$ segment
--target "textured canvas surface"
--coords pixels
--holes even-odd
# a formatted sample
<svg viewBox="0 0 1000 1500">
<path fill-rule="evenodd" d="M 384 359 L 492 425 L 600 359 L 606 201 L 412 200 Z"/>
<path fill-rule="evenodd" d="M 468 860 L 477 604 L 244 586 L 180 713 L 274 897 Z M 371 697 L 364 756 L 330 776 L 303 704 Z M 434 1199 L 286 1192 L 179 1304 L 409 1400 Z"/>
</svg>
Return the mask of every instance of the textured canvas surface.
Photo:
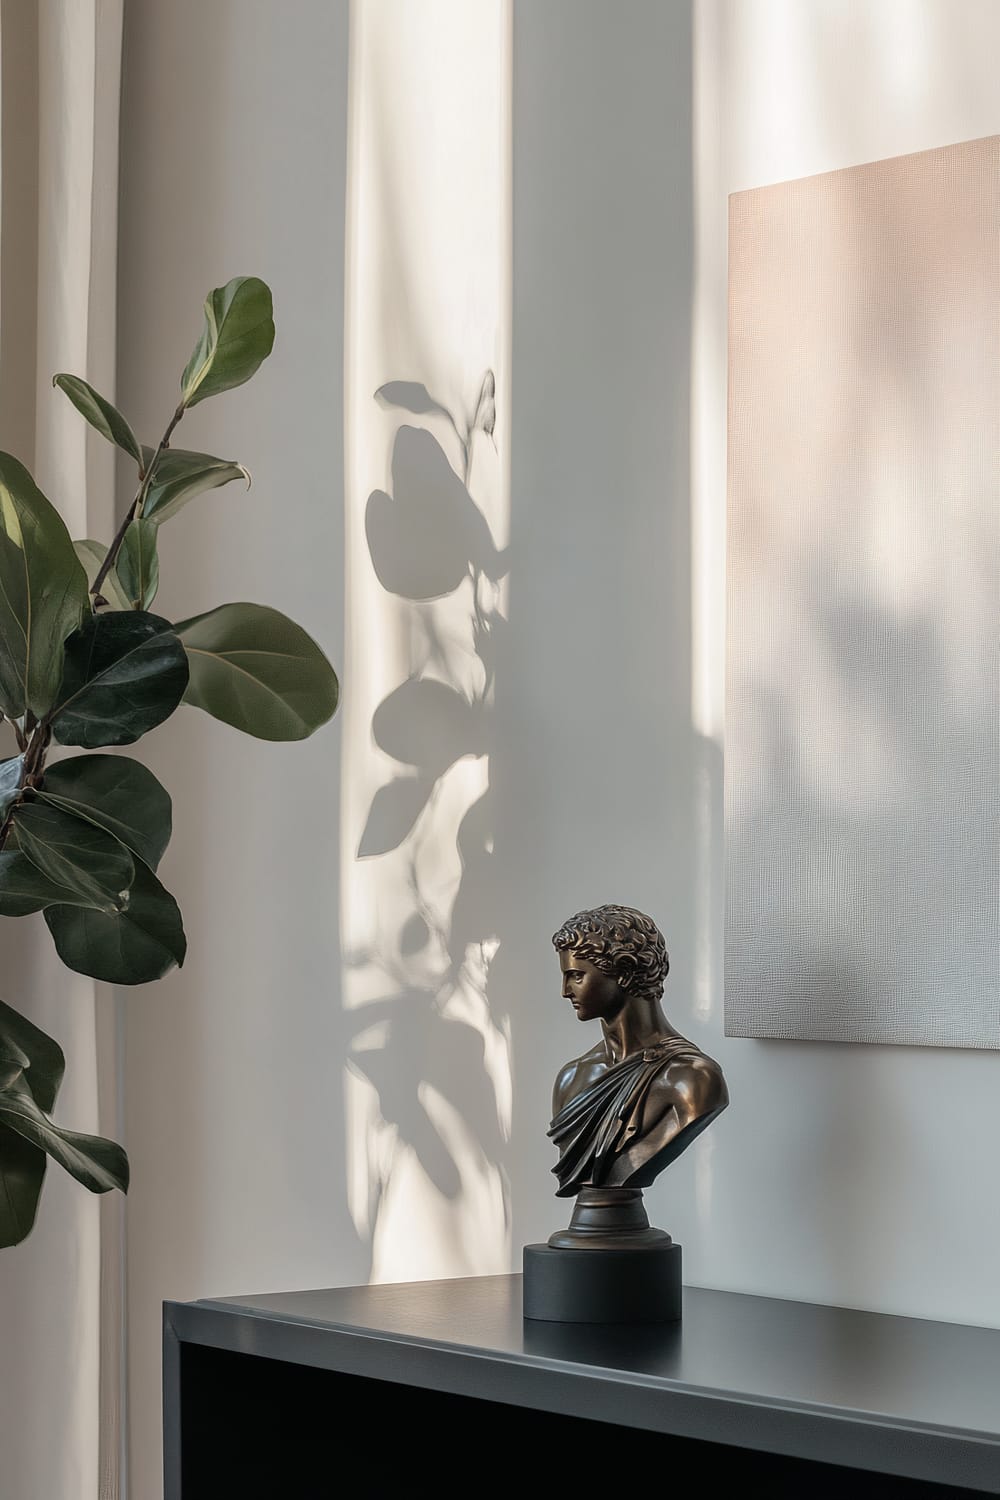
<svg viewBox="0 0 1000 1500">
<path fill-rule="evenodd" d="M 726 772 L 726 1030 L 729 1035 L 999 1048 L 1000 1037 L 1000 136 L 736 194 L 730 200 L 730 310 Z"/>
</svg>

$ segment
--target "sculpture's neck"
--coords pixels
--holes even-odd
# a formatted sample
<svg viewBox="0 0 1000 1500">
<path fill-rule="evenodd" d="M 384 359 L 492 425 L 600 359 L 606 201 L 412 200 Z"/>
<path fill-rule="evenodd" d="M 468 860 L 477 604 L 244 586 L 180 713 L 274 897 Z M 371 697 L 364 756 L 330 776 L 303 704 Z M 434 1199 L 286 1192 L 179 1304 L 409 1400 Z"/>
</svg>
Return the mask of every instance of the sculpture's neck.
<svg viewBox="0 0 1000 1500">
<path fill-rule="evenodd" d="M 602 1022 L 605 1040 L 611 1060 L 615 1064 L 631 1054 L 654 1045 L 665 1038 L 675 1035 L 663 1012 L 659 1001 L 630 999 L 613 1020 Z"/>
</svg>

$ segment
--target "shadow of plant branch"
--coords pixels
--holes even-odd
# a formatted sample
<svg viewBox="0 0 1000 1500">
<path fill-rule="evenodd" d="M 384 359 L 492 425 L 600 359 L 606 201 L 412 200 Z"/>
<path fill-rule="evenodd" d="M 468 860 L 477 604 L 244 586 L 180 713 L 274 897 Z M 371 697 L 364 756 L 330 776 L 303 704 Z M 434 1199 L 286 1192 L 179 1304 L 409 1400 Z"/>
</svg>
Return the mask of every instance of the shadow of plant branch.
<svg viewBox="0 0 1000 1500">
<path fill-rule="evenodd" d="M 374 1089 L 381 1118 L 415 1155 L 427 1177 L 444 1199 L 459 1200 L 471 1135 L 474 1155 L 504 1182 L 504 1218 L 509 1217 L 503 1163 L 507 1126 L 503 1084 L 498 1089 L 495 1040 L 504 1031 L 487 998 L 487 976 L 498 946 L 489 891 L 493 839 L 489 760 L 497 642 L 504 625 L 500 593 L 509 564 L 471 490 L 478 454 L 495 448 L 495 379 L 487 370 L 470 416 L 452 411 L 417 382 L 392 381 L 374 395 L 379 404 L 439 427 L 443 417 L 458 444 L 457 468 L 430 427 L 402 421 L 392 441 L 391 492 L 373 490 L 366 506 L 366 536 L 374 571 L 385 591 L 414 604 L 419 666 L 385 696 L 372 717 L 372 740 L 397 768 L 372 798 L 356 855 L 363 860 L 395 855 L 405 861 L 408 906 L 392 942 L 352 956 L 352 963 L 380 971 L 386 991 L 353 1012 L 350 1067 Z M 446 910 L 425 888 L 445 850 L 457 857 L 460 873 Z M 463 1122 L 464 1143 L 442 1129 L 428 1109 L 429 1090 Z M 472 792 L 454 782 L 455 767 L 473 759 L 486 771 Z M 375 1227 L 388 1183 L 369 1183 L 369 1202 Z"/>
</svg>

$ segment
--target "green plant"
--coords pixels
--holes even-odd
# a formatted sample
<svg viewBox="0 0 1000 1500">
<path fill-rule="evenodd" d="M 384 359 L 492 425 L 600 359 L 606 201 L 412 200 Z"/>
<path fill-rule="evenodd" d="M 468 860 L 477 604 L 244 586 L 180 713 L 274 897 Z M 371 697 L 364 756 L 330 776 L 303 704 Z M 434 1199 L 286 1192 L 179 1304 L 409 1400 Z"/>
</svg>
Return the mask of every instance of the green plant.
<svg viewBox="0 0 1000 1500">
<path fill-rule="evenodd" d="M 154 981 L 184 960 L 186 945 L 180 910 L 155 873 L 171 834 L 171 798 L 146 766 L 126 756 L 89 753 L 49 762 L 54 745 L 95 749 L 133 744 L 186 702 L 251 735 L 270 740 L 304 739 L 334 714 L 338 699 L 338 678 L 320 649 L 298 625 L 267 606 L 233 602 L 174 624 L 150 611 L 158 590 L 158 528 L 199 493 L 251 476 L 241 464 L 171 447 L 172 434 L 188 409 L 208 397 L 246 383 L 271 351 L 274 335 L 271 292 L 258 278 L 236 278 L 207 297 L 203 331 L 181 378 L 181 398 L 156 448 L 141 445 L 127 419 L 83 379 L 62 373 L 53 380 L 93 427 L 134 460 L 139 474 L 134 498 L 110 546 L 91 539 L 73 542 L 60 516 L 15 457 L 0 452 L 0 718 L 9 720 L 19 753 L 0 762 L 0 915 L 16 918 L 41 911 L 61 959 L 70 968 L 108 983 L 130 985 Z M 32 1228 L 49 1155 L 93 1192 L 128 1188 L 128 1158 L 115 1142 L 62 1130 L 49 1119 L 64 1068 L 59 1045 L 8 1005 L 0 1003 L 0 1248 L 20 1242 Z"/>
</svg>

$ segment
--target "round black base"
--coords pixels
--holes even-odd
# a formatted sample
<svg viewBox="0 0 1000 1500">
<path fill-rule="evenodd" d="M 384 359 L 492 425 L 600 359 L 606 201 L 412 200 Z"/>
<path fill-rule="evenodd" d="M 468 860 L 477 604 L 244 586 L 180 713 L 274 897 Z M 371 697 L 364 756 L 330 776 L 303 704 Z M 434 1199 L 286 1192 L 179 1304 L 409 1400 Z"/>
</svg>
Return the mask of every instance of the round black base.
<svg viewBox="0 0 1000 1500">
<path fill-rule="evenodd" d="M 670 1242 L 639 1249 L 564 1249 L 545 1244 L 526 1245 L 523 1254 L 523 1317 L 552 1322 L 591 1323 L 666 1323 L 682 1318 L 681 1246 Z"/>
</svg>

